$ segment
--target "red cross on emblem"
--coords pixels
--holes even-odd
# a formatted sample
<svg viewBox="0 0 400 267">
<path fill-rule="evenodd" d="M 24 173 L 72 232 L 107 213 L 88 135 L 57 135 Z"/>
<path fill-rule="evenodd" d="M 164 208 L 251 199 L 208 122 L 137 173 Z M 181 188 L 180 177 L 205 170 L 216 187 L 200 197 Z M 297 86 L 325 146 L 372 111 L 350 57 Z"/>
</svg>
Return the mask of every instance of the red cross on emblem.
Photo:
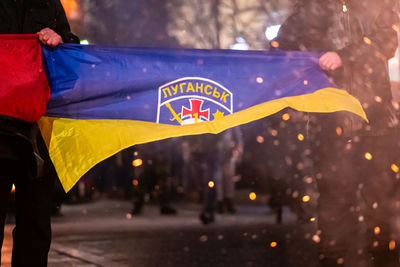
<svg viewBox="0 0 400 267">
<path fill-rule="evenodd" d="M 200 119 L 202 117 L 207 120 L 209 120 L 210 113 L 210 109 L 204 110 L 201 109 L 201 107 L 204 101 L 196 99 L 190 99 L 190 105 L 191 109 L 190 110 L 185 107 L 182 108 L 182 118 L 186 117 L 187 116 L 192 116 L 190 117 L 196 119 Z"/>
</svg>

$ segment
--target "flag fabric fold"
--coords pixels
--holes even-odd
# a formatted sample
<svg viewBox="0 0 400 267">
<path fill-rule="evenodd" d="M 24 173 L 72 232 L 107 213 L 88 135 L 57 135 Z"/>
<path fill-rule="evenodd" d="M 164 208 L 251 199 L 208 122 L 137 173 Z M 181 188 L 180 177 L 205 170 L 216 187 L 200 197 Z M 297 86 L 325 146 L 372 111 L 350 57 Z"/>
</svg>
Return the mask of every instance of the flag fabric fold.
<svg viewBox="0 0 400 267">
<path fill-rule="evenodd" d="M 0 35 L 0 114 L 10 116 L 30 122 L 36 122 L 43 116 L 46 111 L 46 104 L 50 97 L 50 89 L 46 79 L 45 72 L 42 63 L 42 55 L 37 35 Z"/>
<path fill-rule="evenodd" d="M 314 53 L 177 49 L 133 48 L 94 46 L 63 44 L 56 48 L 43 48 L 44 61 L 51 90 L 51 99 L 47 106 L 47 114 L 39 122 L 42 134 L 47 144 L 50 155 L 65 190 L 68 191 L 79 179 L 82 175 L 99 162 L 132 145 L 179 136 L 208 133 L 218 133 L 226 129 L 262 118 L 275 113 L 287 107 L 306 112 L 324 112 L 349 111 L 367 119 L 359 102 L 345 91 L 337 88 L 318 66 L 319 55 Z"/>
</svg>

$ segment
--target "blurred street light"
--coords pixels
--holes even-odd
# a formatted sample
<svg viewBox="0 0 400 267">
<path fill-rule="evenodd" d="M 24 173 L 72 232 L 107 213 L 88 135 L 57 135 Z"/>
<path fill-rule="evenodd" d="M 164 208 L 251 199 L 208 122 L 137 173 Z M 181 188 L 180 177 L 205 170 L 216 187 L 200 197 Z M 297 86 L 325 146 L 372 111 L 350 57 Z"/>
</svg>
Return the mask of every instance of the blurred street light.
<svg viewBox="0 0 400 267">
<path fill-rule="evenodd" d="M 236 43 L 230 46 L 230 49 L 235 50 L 247 50 L 249 49 L 249 45 L 247 44 L 245 39 L 241 37 L 237 37 L 236 39 Z"/>
<path fill-rule="evenodd" d="M 267 39 L 267 40 L 271 41 L 272 40 L 276 37 L 277 37 L 279 30 L 281 26 L 279 23 L 278 25 L 276 25 L 268 26 L 265 31 L 265 35 Z"/>
</svg>

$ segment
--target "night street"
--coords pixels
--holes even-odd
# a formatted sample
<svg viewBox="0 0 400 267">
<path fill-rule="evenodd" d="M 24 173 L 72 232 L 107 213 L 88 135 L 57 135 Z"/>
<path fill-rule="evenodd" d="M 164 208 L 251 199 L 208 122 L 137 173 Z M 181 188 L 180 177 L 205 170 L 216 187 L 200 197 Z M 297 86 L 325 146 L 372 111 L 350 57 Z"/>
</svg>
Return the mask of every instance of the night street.
<svg viewBox="0 0 400 267">
<path fill-rule="evenodd" d="M 283 217 L 284 221 L 283 225 L 274 225 L 275 217 L 267 207 L 246 204 L 238 205 L 238 213 L 234 215 L 220 215 L 216 217 L 216 223 L 206 226 L 202 225 L 198 218 L 200 206 L 196 204 L 180 204 L 176 206 L 179 212 L 177 216 L 161 216 L 156 205 L 149 205 L 145 207 L 144 214 L 139 217 L 130 218 L 126 213 L 132 205 L 126 201 L 102 200 L 93 203 L 67 206 L 63 206 L 63 217 L 53 219 L 53 239 L 51 251 L 49 257 L 49 266 L 57 267 L 78 266 L 143 266 L 147 267 L 160 266 L 242 266 L 250 267 L 261 266 L 305 266 L 310 267 L 317 266 L 317 259 L 315 247 L 311 234 L 306 234 L 315 232 L 314 224 L 296 225 L 294 216 L 286 209 Z M 4 256 L 2 266 L 10 266 L 11 225 L 6 227 L 6 239 L 3 249 Z"/>
<path fill-rule="evenodd" d="M 262 267 L 400 267 L 400 0 L 118 0 L 0 0 L 0 232 L 0 267 Z"/>
</svg>

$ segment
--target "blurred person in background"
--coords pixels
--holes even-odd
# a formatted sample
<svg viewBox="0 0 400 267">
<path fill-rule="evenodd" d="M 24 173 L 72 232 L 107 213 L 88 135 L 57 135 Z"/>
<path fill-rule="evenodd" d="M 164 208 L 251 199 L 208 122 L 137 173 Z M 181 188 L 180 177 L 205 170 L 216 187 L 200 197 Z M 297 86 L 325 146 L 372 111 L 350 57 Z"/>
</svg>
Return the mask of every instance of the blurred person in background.
<svg viewBox="0 0 400 267">
<path fill-rule="evenodd" d="M 222 137 L 221 144 L 219 145 L 220 153 L 220 164 L 219 173 L 216 178 L 217 202 L 217 212 L 220 213 L 228 212 L 229 213 L 235 213 L 236 211 L 233 200 L 235 191 L 235 179 L 236 165 L 240 158 L 243 153 L 243 141 L 242 134 L 239 127 L 234 127 L 236 128 L 229 129 L 221 133 Z"/>
<path fill-rule="evenodd" d="M 327 1 L 299 0 L 294 11 L 283 24 L 276 39 L 270 45 L 283 50 L 294 50 L 320 52 L 319 64 L 338 85 L 360 100 L 369 120 L 368 124 L 352 114 L 341 112 L 310 115 L 309 126 L 315 172 L 320 194 L 318 208 L 320 237 L 319 250 L 319 258 L 322 266 L 382 266 L 389 267 L 400 266 L 397 238 L 394 234 L 394 222 L 399 210 L 396 204 L 399 195 L 395 166 L 399 166 L 397 124 L 392 98 L 387 62 L 394 55 L 397 48 L 397 28 L 398 18 L 394 11 L 395 0 L 331 0 Z M 366 235 L 356 235 L 362 231 L 366 231 Z"/>
<path fill-rule="evenodd" d="M 0 115 L 0 236 L 0 250 L 4 236 L 4 229 L 8 198 L 14 183 L 16 188 L 16 226 L 13 231 L 13 243 L 12 266 L 47 266 L 48 252 L 50 248 L 51 237 L 50 218 L 54 184 L 54 169 L 51 163 L 44 143 L 39 133 L 37 124 L 8 116 Z M 0 34 L 33 34 L 38 33 L 38 38 L 42 44 L 54 47 L 63 42 L 79 43 L 79 39 L 70 32 L 70 28 L 63 8 L 59 0 L 33 0 L 29 1 L 17 0 L 1 0 L 0 5 Z"/>
<path fill-rule="evenodd" d="M 158 202 L 160 210 L 160 214 L 167 215 L 177 215 L 177 210 L 171 206 L 170 202 L 172 189 L 171 184 L 171 175 L 170 177 L 171 170 L 170 161 L 167 156 L 167 151 L 164 150 L 165 141 L 163 142 L 156 142 L 134 146 L 139 160 L 139 157 L 142 163 L 134 169 L 135 181 L 134 179 L 133 198 L 133 207 L 130 213 L 133 215 L 139 215 L 142 213 L 146 200 L 146 195 L 156 198 Z"/>
<path fill-rule="evenodd" d="M 215 222 L 215 211 L 221 213 L 225 212 L 232 213 L 236 212 L 233 201 L 235 185 L 234 179 L 236 163 L 238 159 L 243 152 L 243 144 L 240 129 L 237 127 L 225 131 L 219 134 L 207 134 L 193 137 L 191 145 L 195 156 L 194 160 L 200 163 L 200 177 L 202 181 L 202 185 L 203 207 L 199 217 L 203 225 Z"/>
<path fill-rule="evenodd" d="M 192 136 L 190 144 L 192 148 L 193 161 L 197 163 L 198 171 L 198 175 L 197 177 L 202 183 L 199 190 L 201 193 L 203 206 L 199 218 L 202 223 L 206 225 L 215 222 L 216 200 L 217 202 L 216 182 L 220 173 L 221 164 L 220 163 L 221 156 L 220 149 L 222 133 L 218 134 L 207 134 Z"/>
</svg>

